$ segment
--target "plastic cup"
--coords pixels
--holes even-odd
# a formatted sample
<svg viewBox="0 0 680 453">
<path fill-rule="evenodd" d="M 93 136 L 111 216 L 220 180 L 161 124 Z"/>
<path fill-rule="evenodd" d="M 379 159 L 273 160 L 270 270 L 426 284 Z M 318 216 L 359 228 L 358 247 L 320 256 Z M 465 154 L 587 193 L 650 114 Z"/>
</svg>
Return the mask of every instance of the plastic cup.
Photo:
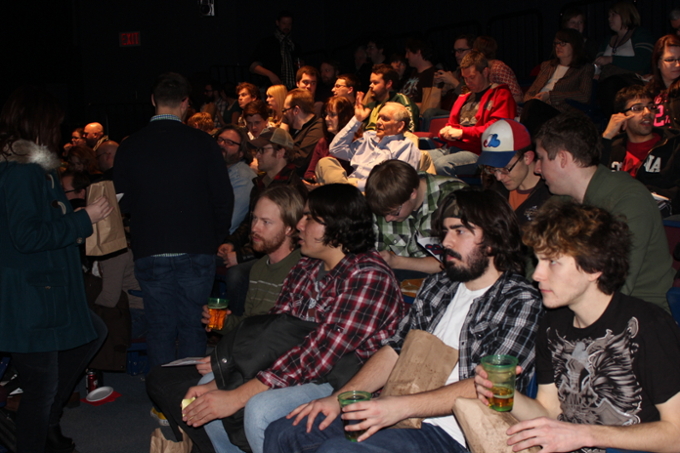
<svg viewBox="0 0 680 453">
<path fill-rule="evenodd" d="M 223 328 L 224 322 L 226 315 L 226 311 L 228 304 L 228 300 L 221 298 L 208 298 L 208 305 L 210 316 L 210 320 L 208 324 L 208 328 L 214 330 L 219 330 Z"/>
<path fill-rule="evenodd" d="M 344 392 L 338 395 L 338 400 L 341 408 L 358 402 L 369 401 L 371 400 L 371 392 L 353 390 L 351 391 Z M 367 430 L 361 430 L 359 431 L 345 431 L 345 435 L 346 439 L 357 443 L 357 439 Z M 362 422 L 363 420 L 343 420 L 343 425 L 346 426 Z"/>
<path fill-rule="evenodd" d="M 488 379 L 493 383 L 492 391 L 494 396 L 489 400 L 489 405 L 492 409 L 502 412 L 509 411 L 513 408 L 516 377 L 516 368 L 519 360 L 515 357 L 507 355 L 491 355 L 481 358 L 481 364 L 488 375 Z"/>
</svg>

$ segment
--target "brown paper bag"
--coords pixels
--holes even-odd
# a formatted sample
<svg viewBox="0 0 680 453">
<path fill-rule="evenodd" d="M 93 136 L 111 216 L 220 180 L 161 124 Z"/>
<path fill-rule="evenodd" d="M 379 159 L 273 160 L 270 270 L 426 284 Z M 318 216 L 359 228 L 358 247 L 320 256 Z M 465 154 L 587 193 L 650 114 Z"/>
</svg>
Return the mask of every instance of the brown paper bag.
<svg viewBox="0 0 680 453">
<path fill-rule="evenodd" d="M 153 432 L 151 436 L 150 449 L 150 453 L 190 453 L 193 446 L 191 439 L 179 428 L 183 438 L 182 442 L 176 442 L 165 438 L 162 432 L 161 428 L 156 428 Z"/>
<path fill-rule="evenodd" d="M 448 346 L 437 337 L 427 332 L 420 330 L 412 330 L 408 333 L 397 362 L 381 394 L 385 396 L 393 396 L 413 394 L 436 389 L 444 385 L 458 361 L 459 355 L 458 350 Z M 401 421 L 392 427 L 396 428 L 402 428 L 421 429 L 422 418 L 412 418 Z"/>
<path fill-rule="evenodd" d="M 126 248 L 127 244 L 120 209 L 117 201 L 114 187 L 112 181 L 102 181 L 90 185 L 87 191 L 87 198 L 86 200 L 88 205 L 101 196 L 107 198 L 113 210 L 109 216 L 93 225 L 93 234 L 86 239 L 86 255 L 91 256 L 102 256 L 110 254 Z"/>
<path fill-rule="evenodd" d="M 439 109 L 441 105 L 442 90 L 435 86 L 431 87 L 424 87 L 422 90 L 422 100 L 420 108 L 420 112 L 422 113 L 431 108 Z"/>
<path fill-rule="evenodd" d="M 479 399 L 457 398 L 452 410 L 464 434 L 470 451 L 474 453 L 514 453 L 512 447 L 507 445 L 508 437 L 506 433 L 510 426 L 517 424 L 518 420 L 508 412 L 498 412 L 484 405 Z M 530 453 L 537 453 L 541 447 L 532 447 L 520 451 Z"/>
</svg>

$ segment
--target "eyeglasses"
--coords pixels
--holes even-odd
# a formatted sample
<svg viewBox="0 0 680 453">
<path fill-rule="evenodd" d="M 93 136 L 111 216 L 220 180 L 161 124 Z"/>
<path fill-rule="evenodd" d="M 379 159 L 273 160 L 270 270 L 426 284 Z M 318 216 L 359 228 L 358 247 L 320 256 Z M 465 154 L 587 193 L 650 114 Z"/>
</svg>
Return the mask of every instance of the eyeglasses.
<svg viewBox="0 0 680 453">
<path fill-rule="evenodd" d="M 239 146 L 242 144 L 239 142 L 235 142 L 232 140 L 220 137 L 217 138 L 217 143 L 220 144 L 225 144 L 229 146 Z"/>
<path fill-rule="evenodd" d="M 391 212 L 386 214 L 386 216 L 397 217 L 399 217 L 401 211 L 404 205 L 404 203 L 402 203 L 399 207 L 394 210 L 396 211 Z"/>
<path fill-rule="evenodd" d="M 680 62 L 680 58 L 664 58 L 663 61 L 667 64 L 671 65 Z"/>
<path fill-rule="evenodd" d="M 263 154 L 268 151 L 273 151 L 274 147 L 271 145 L 266 145 L 265 147 L 259 148 L 256 149 L 256 155 L 259 154 Z"/>
<path fill-rule="evenodd" d="M 290 110 L 294 109 L 296 107 L 291 107 L 287 108 L 283 108 L 281 111 L 281 113 L 285 113 Z"/>
<path fill-rule="evenodd" d="M 336 88 L 347 87 L 347 85 L 342 85 L 337 83 L 333 86 Z"/>
<path fill-rule="evenodd" d="M 452 53 L 456 54 L 460 54 L 471 50 L 471 48 L 460 48 L 456 49 L 454 48 Z"/>
<path fill-rule="evenodd" d="M 498 168 L 489 166 L 485 166 L 484 165 L 483 170 L 487 175 L 491 175 L 495 176 L 498 173 L 505 176 L 509 174 L 514 168 L 520 160 L 519 158 L 518 158 L 513 165 L 508 168 Z"/>
<path fill-rule="evenodd" d="M 622 113 L 627 113 L 625 112 L 631 111 L 635 113 L 640 113 L 644 111 L 644 109 L 648 109 L 651 113 L 656 113 L 659 109 L 658 105 L 652 104 L 643 105 L 641 104 L 635 104 L 629 108 L 622 111 Z"/>
<path fill-rule="evenodd" d="M 560 46 L 558 47 L 563 47 L 570 43 L 563 41 L 554 41 L 553 44 L 555 47 Z"/>
</svg>

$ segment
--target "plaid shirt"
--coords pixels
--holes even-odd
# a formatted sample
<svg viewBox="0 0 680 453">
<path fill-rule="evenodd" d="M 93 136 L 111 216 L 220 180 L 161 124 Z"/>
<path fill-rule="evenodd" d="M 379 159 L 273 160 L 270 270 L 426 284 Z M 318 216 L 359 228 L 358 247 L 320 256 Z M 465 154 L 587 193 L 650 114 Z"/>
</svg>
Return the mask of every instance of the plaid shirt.
<svg viewBox="0 0 680 453">
<path fill-rule="evenodd" d="M 423 173 L 419 176 L 426 181 L 426 193 L 423 203 L 419 209 L 415 211 L 403 222 L 387 222 L 384 216 L 374 216 L 374 228 L 377 237 L 376 249 L 380 251 L 388 250 L 399 256 L 420 258 L 432 255 L 439 259 L 443 250 L 438 237 L 433 234 L 431 222 L 433 214 L 442 200 L 450 193 L 466 186 L 464 182 L 458 179 L 444 176 L 435 176 Z"/>
<path fill-rule="evenodd" d="M 474 300 L 468 312 L 460 333 L 459 368 L 459 379 L 463 380 L 474 376 L 474 368 L 484 356 L 492 354 L 505 354 L 517 357 L 524 371 L 517 379 L 517 386 L 520 391 L 526 389 L 534 373 L 535 341 L 540 318 L 543 313 L 541 295 L 523 276 L 506 272 L 481 296 Z M 451 281 L 444 271 L 428 278 L 419 292 L 408 315 L 400 322 L 396 334 L 384 343 L 399 352 L 409 330 L 418 329 L 432 333 L 444 314 L 448 305 L 456 293 L 460 283 Z"/>
<path fill-rule="evenodd" d="M 392 272 L 375 251 L 347 255 L 327 274 L 317 281 L 322 264 L 321 260 L 304 258 L 292 269 L 285 281 L 276 305 L 270 313 L 288 313 L 301 319 L 318 323 L 317 329 L 305 338 L 302 344 L 293 348 L 278 359 L 268 370 L 260 372 L 257 376 L 260 381 L 272 388 L 280 388 L 311 382 L 327 374 L 341 357 L 352 351 L 364 361 L 379 349 L 381 342 L 394 335 L 398 322 L 407 314 L 398 284 Z"/>
</svg>

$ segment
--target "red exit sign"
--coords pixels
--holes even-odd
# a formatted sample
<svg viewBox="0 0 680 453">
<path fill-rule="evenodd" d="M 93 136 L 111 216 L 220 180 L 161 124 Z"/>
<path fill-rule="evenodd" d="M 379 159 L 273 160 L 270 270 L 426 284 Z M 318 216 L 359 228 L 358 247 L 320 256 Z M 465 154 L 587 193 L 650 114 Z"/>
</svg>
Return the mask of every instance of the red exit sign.
<svg viewBox="0 0 680 453">
<path fill-rule="evenodd" d="M 123 32 L 119 33 L 119 41 L 120 47 L 124 47 L 141 46 L 140 33 L 141 32 L 137 31 L 135 32 Z"/>
</svg>

